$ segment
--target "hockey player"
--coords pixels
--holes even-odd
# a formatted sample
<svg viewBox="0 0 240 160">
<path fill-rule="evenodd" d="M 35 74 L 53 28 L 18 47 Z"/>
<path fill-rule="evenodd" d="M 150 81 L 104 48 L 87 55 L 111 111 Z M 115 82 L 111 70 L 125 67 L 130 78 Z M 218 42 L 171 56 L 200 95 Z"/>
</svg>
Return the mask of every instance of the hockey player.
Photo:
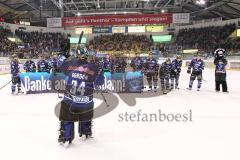
<svg viewBox="0 0 240 160">
<path fill-rule="evenodd" d="M 171 70 L 172 68 L 171 59 L 169 58 L 167 58 L 165 62 L 161 65 L 159 72 L 160 82 L 161 82 L 161 86 L 163 93 L 163 94 L 167 94 L 167 90 L 171 90 L 170 89 L 169 83 Z"/>
<path fill-rule="evenodd" d="M 122 57 L 117 57 L 116 60 L 115 59 L 113 66 L 114 64 L 114 72 L 121 73 L 125 73 L 125 69 L 127 64 L 126 63 Z"/>
<path fill-rule="evenodd" d="M 35 62 L 30 59 L 26 61 L 24 65 L 24 70 L 27 72 L 34 72 L 32 73 L 36 72 L 36 67 Z"/>
<path fill-rule="evenodd" d="M 61 67 L 61 71 L 68 77 L 66 93 L 64 94 L 64 98 L 61 103 L 60 116 L 59 118 L 61 122 L 60 133 L 58 141 L 67 145 L 71 143 L 74 138 L 74 122 L 79 122 L 79 132 L 80 136 L 85 135 L 83 136 L 88 137 L 92 135 L 92 131 L 91 127 L 92 125 L 93 109 L 94 105 L 93 98 L 94 85 L 101 85 L 104 83 L 104 79 L 103 75 L 100 75 L 98 68 L 96 64 L 92 62 L 88 62 L 85 55 L 79 54 L 77 58 L 73 58 L 70 60 L 66 60 Z M 100 82 L 98 81 L 100 76 L 102 76 L 102 81 Z M 71 70 L 68 69 L 71 68 Z"/>
<path fill-rule="evenodd" d="M 20 69 L 18 60 L 16 55 L 14 55 L 16 54 L 12 55 L 12 58 L 10 66 L 11 68 L 12 85 L 11 90 L 12 90 L 12 94 L 15 94 L 16 92 L 16 87 L 17 89 L 17 94 L 20 93 L 22 93 L 21 88 L 21 83 L 19 75 L 20 73 Z"/>
<path fill-rule="evenodd" d="M 197 78 L 198 82 L 197 90 L 200 91 L 200 90 L 202 83 L 202 73 L 204 69 L 204 67 L 205 65 L 203 60 L 202 60 L 200 55 L 198 54 L 196 58 L 193 59 L 190 63 L 188 67 L 187 73 L 190 74 L 191 74 L 190 79 L 189 86 L 188 90 L 192 90 L 193 83 L 196 78 Z"/>
<path fill-rule="evenodd" d="M 111 57 L 107 55 L 107 56 L 102 59 L 101 65 L 102 67 L 105 72 L 111 72 L 111 74 L 114 70 L 113 66 L 114 62 L 112 58 Z"/>
<path fill-rule="evenodd" d="M 131 68 L 132 66 L 133 72 L 141 71 L 140 72 L 144 71 L 143 70 L 143 67 L 144 63 L 142 59 L 138 56 L 134 57 L 136 58 L 133 58 L 130 64 Z"/>
<path fill-rule="evenodd" d="M 180 57 L 179 54 L 176 58 L 176 59 L 173 60 L 171 66 L 171 71 L 170 75 L 171 83 L 171 90 L 174 89 L 174 80 L 175 82 L 175 89 L 179 89 L 179 79 L 181 71 L 182 63 L 181 55 Z"/>
<path fill-rule="evenodd" d="M 154 58 L 153 57 L 152 53 L 150 53 L 148 58 L 146 60 L 144 64 L 145 74 L 146 75 L 149 87 L 149 91 L 153 90 L 152 89 L 152 85 L 154 86 L 154 90 L 155 92 L 157 87 L 158 75 L 159 65 L 156 59 Z"/>
<path fill-rule="evenodd" d="M 40 58 L 40 60 L 37 64 L 37 68 L 38 72 L 49 72 L 49 67 L 48 63 L 45 59 L 43 55 L 41 55 Z"/>
<path fill-rule="evenodd" d="M 54 53 L 52 58 L 49 59 L 48 66 L 49 72 L 52 72 L 50 71 L 55 72 L 53 71 L 57 68 L 58 58 L 58 57 L 56 53 Z"/>
<path fill-rule="evenodd" d="M 215 87 L 216 92 L 219 92 L 220 90 L 220 85 L 222 85 L 222 91 L 224 92 L 228 92 L 228 88 L 226 80 L 226 70 L 227 62 L 228 64 L 226 57 L 225 59 L 226 53 L 225 49 L 220 48 L 216 50 L 214 54 L 215 54 L 215 56 L 214 63 L 216 67 L 215 68 L 215 85 L 216 89 Z"/>
</svg>

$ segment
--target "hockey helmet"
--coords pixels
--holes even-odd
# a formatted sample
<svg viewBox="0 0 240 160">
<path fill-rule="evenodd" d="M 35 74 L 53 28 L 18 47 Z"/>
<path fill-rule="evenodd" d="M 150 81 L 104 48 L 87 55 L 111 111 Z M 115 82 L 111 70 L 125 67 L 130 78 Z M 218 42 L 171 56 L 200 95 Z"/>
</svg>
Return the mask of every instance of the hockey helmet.
<svg viewBox="0 0 240 160">
<path fill-rule="evenodd" d="M 178 56 L 177 54 L 176 59 L 180 59 L 181 61 L 182 58 L 179 54 Z"/>
<path fill-rule="evenodd" d="M 167 58 L 166 61 L 166 63 L 171 63 L 171 59 L 169 58 Z"/>
</svg>

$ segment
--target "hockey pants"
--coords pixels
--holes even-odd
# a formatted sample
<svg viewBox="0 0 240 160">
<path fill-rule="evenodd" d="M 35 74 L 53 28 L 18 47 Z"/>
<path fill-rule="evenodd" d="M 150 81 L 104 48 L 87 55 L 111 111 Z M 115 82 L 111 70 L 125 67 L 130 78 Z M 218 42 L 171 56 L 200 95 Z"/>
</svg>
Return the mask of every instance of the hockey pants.
<svg viewBox="0 0 240 160">
<path fill-rule="evenodd" d="M 157 88 L 158 74 L 156 73 L 148 73 L 146 74 L 147 78 L 147 81 L 150 89 L 152 89 L 153 84 L 155 89 L 156 88 Z"/>
<path fill-rule="evenodd" d="M 170 80 L 169 77 L 162 77 L 160 78 L 162 91 L 165 91 L 169 89 L 170 88 L 169 81 Z"/>
<path fill-rule="evenodd" d="M 88 108 L 82 108 L 79 110 L 78 111 L 74 110 L 74 113 L 71 109 L 69 104 L 64 101 L 62 101 L 61 104 L 60 115 L 59 120 L 60 118 L 60 138 L 61 138 L 65 139 L 62 141 L 72 141 L 74 138 L 74 122 L 78 122 L 79 123 L 78 128 L 79 135 L 82 136 L 82 135 L 91 136 L 92 134 L 92 126 L 93 110 L 93 106 L 89 106 Z"/>
<path fill-rule="evenodd" d="M 178 88 L 179 83 L 179 79 L 180 75 L 178 74 L 171 74 L 170 78 L 171 80 L 171 89 L 174 89 L 174 80 L 175 82 L 175 88 Z"/>
<path fill-rule="evenodd" d="M 21 84 L 20 77 L 18 76 L 12 76 L 12 87 L 11 85 L 12 92 L 13 94 L 16 90 L 16 88 L 18 88 L 18 92 L 22 91 L 21 90 Z"/>
<path fill-rule="evenodd" d="M 190 77 L 189 89 L 190 88 L 192 88 L 194 82 L 197 77 L 198 83 L 198 89 L 200 89 L 202 84 L 202 73 L 197 74 L 193 73 L 192 73 Z"/>
</svg>

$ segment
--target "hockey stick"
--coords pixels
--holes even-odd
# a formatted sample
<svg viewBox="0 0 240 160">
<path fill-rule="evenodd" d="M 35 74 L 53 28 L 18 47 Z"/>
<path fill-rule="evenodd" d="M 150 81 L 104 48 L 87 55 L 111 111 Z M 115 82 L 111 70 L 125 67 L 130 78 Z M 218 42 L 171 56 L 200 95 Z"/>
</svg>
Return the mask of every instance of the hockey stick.
<svg viewBox="0 0 240 160">
<path fill-rule="evenodd" d="M 6 86 L 12 82 L 12 80 L 10 81 L 4 85 L 5 86 L 0 87 L 0 91 L 1 90 L 6 87 Z"/>
<path fill-rule="evenodd" d="M 102 96 L 104 101 L 108 108 L 110 106 L 107 101 L 105 95 L 104 97 L 103 92 L 100 92 L 101 96 Z"/>
</svg>

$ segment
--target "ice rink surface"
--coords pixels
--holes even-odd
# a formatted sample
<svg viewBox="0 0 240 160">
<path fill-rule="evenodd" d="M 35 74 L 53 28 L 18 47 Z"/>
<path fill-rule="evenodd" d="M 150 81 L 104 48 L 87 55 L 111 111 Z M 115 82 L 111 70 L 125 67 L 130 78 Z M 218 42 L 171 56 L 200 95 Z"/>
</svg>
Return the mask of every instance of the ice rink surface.
<svg viewBox="0 0 240 160">
<path fill-rule="evenodd" d="M 1 139 L 0 148 L 0 160 L 18 160 L 22 159 L 27 160 L 127 160 L 131 159 L 138 160 L 236 160 L 240 159 L 239 149 L 240 139 L 240 71 L 228 71 L 228 76 L 229 94 L 223 93 L 215 93 L 214 88 L 214 70 L 210 69 L 206 69 L 203 76 L 206 81 L 203 82 L 202 91 L 196 92 L 196 81 L 192 92 L 185 89 L 188 85 L 189 75 L 183 70 L 180 81 L 180 90 L 172 92 L 165 96 L 137 99 L 137 105 L 131 108 L 121 100 L 117 108 L 109 114 L 94 120 L 93 133 L 94 138 L 86 141 L 82 141 L 76 136 L 72 146 L 66 149 L 57 144 L 59 122 L 54 113 L 55 104 L 59 101 L 56 94 L 41 94 L 12 96 L 10 93 L 10 85 L 0 91 L 0 135 Z M 163 113 L 183 113 L 191 109 L 193 114 L 193 121 L 191 122 L 119 122 L 119 114 L 127 112 L 130 113 L 135 113 L 140 109 L 146 113 L 156 113 L 160 108 Z M 10 75 L 2 75 L 0 78 L 0 87 L 10 80 Z M 96 104 L 101 103 L 98 100 Z"/>
</svg>

